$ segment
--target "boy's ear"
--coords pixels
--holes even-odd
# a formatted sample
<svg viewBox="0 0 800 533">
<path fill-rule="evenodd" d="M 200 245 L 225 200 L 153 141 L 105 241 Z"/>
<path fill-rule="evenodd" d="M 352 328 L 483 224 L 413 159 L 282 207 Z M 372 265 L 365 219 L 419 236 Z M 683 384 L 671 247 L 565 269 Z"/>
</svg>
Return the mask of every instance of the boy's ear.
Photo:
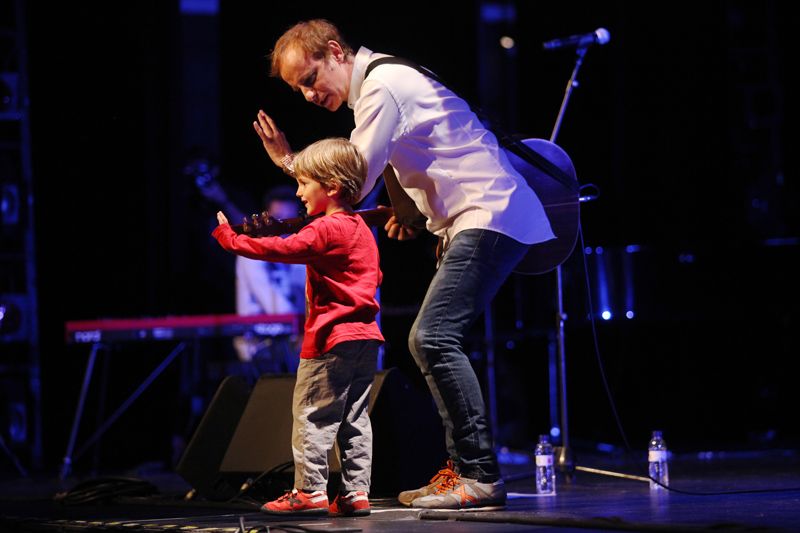
<svg viewBox="0 0 800 533">
<path fill-rule="evenodd" d="M 341 184 L 337 183 L 331 183 L 326 189 L 326 193 L 329 197 L 333 197 L 337 195 L 341 192 Z"/>
</svg>

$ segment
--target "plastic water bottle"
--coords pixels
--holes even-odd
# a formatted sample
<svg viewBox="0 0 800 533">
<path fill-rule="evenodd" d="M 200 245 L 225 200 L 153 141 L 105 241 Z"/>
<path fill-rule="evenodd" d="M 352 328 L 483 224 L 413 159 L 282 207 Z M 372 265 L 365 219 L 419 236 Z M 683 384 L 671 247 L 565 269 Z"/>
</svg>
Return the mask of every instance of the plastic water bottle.
<svg viewBox="0 0 800 533">
<path fill-rule="evenodd" d="M 535 449 L 536 475 L 536 492 L 539 494 L 555 494 L 555 479 L 553 447 L 551 443 L 548 435 L 540 435 L 538 444 Z"/>
<path fill-rule="evenodd" d="M 654 479 L 665 485 L 669 486 L 668 461 L 668 454 L 666 442 L 664 440 L 661 431 L 655 429 L 652 433 L 648 448 L 648 474 L 651 478 L 650 485 L 650 490 L 665 490 L 664 487 L 652 481 Z"/>
</svg>

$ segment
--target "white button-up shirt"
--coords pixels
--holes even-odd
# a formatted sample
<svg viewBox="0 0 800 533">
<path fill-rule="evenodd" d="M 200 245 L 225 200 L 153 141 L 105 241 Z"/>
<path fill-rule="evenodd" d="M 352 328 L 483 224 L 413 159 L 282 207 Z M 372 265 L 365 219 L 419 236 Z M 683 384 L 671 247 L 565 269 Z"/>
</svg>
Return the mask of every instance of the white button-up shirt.
<svg viewBox="0 0 800 533">
<path fill-rule="evenodd" d="M 376 68 L 364 79 L 366 67 L 371 61 L 385 56 L 361 47 L 355 57 L 347 106 L 354 110 L 355 126 L 350 139 L 361 151 L 368 163 L 368 177 L 362 192 L 362 198 L 372 189 L 388 162 L 397 170 L 399 183 L 428 220 L 426 229 L 448 242 L 461 230 L 476 228 L 494 230 L 529 245 L 555 238 L 541 202 L 498 145 L 495 135 L 486 129 L 464 100 L 439 83 L 404 65 L 386 64 Z"/>
</svg>

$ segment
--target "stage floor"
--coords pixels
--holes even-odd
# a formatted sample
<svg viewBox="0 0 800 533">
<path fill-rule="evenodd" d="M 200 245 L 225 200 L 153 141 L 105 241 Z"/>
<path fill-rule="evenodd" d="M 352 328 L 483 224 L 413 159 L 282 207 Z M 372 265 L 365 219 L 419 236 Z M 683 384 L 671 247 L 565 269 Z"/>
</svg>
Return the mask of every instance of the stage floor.
<svg viewBox="0 0 800 533">
<path fill-rule="evenodd" d="M 158 487 L 156 495 L 145 497 L 122 497 L 115 500 L 66 506 L 53 500 L 57 493 L 73 488 L 81 479 L 37 479 L 33 477 L 4 480 L 0 487 L 0 531 L 170 531 L 225 532 L 253 531 L 471 532 L 560 531 L 800 531 L 800 452 L 796 450 L 774 450 L 767 452 L 717 452 L 703 456 L 697 454 L 673 456 L 670 467 L 672 491 L 651 493 L 646 482 L 587 472 L 584 467 L 641 476 L 645 467 L 631 461 L 601 455 L 576 457 L 577 470 L 571 483 L 559 476 L 556 496 L 535 496 L 529 464 L 503 466 L 510 499 L 503 510 L 454 512 L 407 509 L 390 498 L 372 499 L 373 514 L 362 518 L 287 518 L 264 515 L 249 503 L 184 502 L 182 497 L 190 487 L 177 475 L 168 471 L 134 477 Z"/>
</svg>

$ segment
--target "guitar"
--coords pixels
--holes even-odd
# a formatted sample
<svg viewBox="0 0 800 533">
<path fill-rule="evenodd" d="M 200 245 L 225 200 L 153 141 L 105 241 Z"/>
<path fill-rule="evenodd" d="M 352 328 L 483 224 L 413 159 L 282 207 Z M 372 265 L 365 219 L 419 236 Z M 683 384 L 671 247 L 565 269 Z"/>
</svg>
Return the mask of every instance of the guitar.
<svg viewBox="0 0 800 533">
<path fill-rule="evenodd" d="M 277 236 L 297 232 L 316 218 L 325 215 L 319 214 L 311 217 L 307 216 L 302 216 L 283 219 L 273 218 L 266 210 L 259 214 L 253 214 L 241 224 L 231 226 L 236 233 L 256 237 Z M 368 226 L 384 225 L 395 212 L 391 207 L 380 207 L 355 211 L 356 214 L 360 215 Z"/>
<path fill-rule="evenodd" d="M 394 215 L 401 224 L 420 230 L 425 228 L 426 218 L 417 208 L 413 201 L 402 188 L 391 165 L 387 165 L 383 172 L 384 184 L 388 193 L 392 208 L 382 206 L 373 209 L 358 210 L 354 212 L 362 217 L 367 225 L 384 225 Z M 241 225 L 232 226 L 237 233 L 245 233 L 252 236 L 273 236 L 294 233 L 322 214 L 313 217 L 303 216 L 290 219 L 278 219 L 270 216 L 269 212 L 265 211 L 260 214 L 251 215 L 250 219 L 245 219 Z"/>
<path fill-rule="evenodd" d="M 527 275 L 542 274 L 553 270 L 563 263 L 572 254 L 577 240 L 579 221 L 579 187 L 573 163 L 564 150 L 554 143 L 543 139 L 532 138 L 521 140 L 525 145 L 542 156 L 560 169 L 568 180 L 562 183 L 538 167 L 506 149 L 507 156 L 512 164 L 538 196 L 543 205 L 553 232 L 557 238 L 533 245 L 515 268 L 514 272 Z"/>
<path fill-rule="evenodd" d="M 520 141 L 528 147 L 541 155 L 559 168 L 569 179 L 567 183 L 563 183 L 554 178 L 538 167 L 506 149 L 510 161 L 516 170 L 523 176 L 542 202 L 556 238 L 549 241 L 533 245 L 515 268 L 514 272 L 527 275 L 542 274 L 557 268 L 570 256 L 576 244 L 579 219 L 579 188 L 574 167 L 567 153 L 557 145 L 547 140 L 531 138 Z M 236 233 L 243 233 L 254 237 L 283 235 L 296 232 L 320 215 L 282 219 L 273 218 L 266 211 L 259 214 L 253 214 L 241 224 L 231 226 Z M 391 207 L 379 207 L 372 209 L 358 210 L 354 212 L 362 217 L 368 225 L 384 225 L 395 212 Z"/>
</svg>

